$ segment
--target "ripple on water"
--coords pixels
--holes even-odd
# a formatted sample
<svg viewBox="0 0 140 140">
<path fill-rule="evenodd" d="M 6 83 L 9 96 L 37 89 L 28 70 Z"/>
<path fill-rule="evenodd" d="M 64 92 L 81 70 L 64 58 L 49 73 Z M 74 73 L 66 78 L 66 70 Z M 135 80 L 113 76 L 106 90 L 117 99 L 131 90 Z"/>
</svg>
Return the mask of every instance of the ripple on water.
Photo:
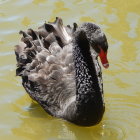
<svg viewBox="0 0 140 140">
<path fill-rule="evenodd" d="M 0 34 L 3 35 L 8 35 L 12 34 L 17 33 L 17 29 L 14 29 L 10 30 L 0 30 Z"/>
<path fill-rule="evenodd" d="M 22 1 L 18 1 L 14 4 L 17 6 L 24 6 L 32 2 L 32 0 L 20 0 Z"/>
<path fill-rule="evenodd" d="M 133 97 L 127 97 L 125 98 L 108 98 L 106 106 L 105 120 L 103 122 L 105 126 L 102 132 L 103 136 L 110 136 L 120 140 L 124 139 L 128 139 L 131 137 L 138 137 L 137 132 L 140 128 L 140 110 L 140 106 Z M 109 111 L 108 109 L 109 107 Z"/>
<path fill-rule="evenodd" d="M 3 4 L 11 0 L 0 0 L 0 4 Z"/>
<path fill-rule="evenodd" d="M 14 53 L 10 51 L 8 52 L 3 52 L 5 53 L 1 52 L 0 51 L 0 56 L 8 56 L 13 54 Z M 0 69 L 1 69 L 1 68 L 0 67 Z"/>
<path fill-rule="evenodd" d="M 15 22 L 15 20 L 17 20 L 21 17 L 18 15 L 13 15 L 15 16 L 11 16 L 7 18 L 3 17 L 0 17 L 0 21 L 3 22 Z"/>
<path fill-rule="evenodd" d="M 100 134 L 101 134 L 102 137 L 106 139 L 109 139 L 111 136 L 113 139 L 114 140 L 123 140 L 125 136 L 125 134 L 122 128 L 118 125 L 118 121 L 117 121 L 114 123 L 113 124 L 110 120 L 110 122 L 106 122 L 106 126 L 105 124 L 104 127 Z"/>
</svg>

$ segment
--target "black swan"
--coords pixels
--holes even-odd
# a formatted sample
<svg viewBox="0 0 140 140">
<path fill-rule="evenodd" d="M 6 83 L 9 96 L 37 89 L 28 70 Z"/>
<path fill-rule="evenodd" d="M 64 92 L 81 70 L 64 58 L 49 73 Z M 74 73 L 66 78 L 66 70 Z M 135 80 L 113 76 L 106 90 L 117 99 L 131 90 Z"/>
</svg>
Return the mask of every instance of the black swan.
<svg viewBox="0 0 140 140">
<path fill-rule="evenodd" d="M 78 125 L 85 126 L 91 126 L 99 123 L 103 116 L 105 110 L 105 106 L 103 96 L 103 89 L 102 74 L 100 66 L 97 59 L 99 56 L 104 67 L 108 68 L 109 64 L 107 58 L 108 43 L 105 34 L 101 31 L 100 27 L 95 24 L 91 23 L 83 23 L 80 27 L 75 22 L 72 28 L 70 25 L 64 26 L 61 18 L 57 17 L 55 21 L 46 23 L 42 26 L 38 28 L 38 31 L 34 31 L 33 29 L 29 29 L 25 32 L 20 30 L 20 34 L 23 36 L 19 44 L 15 46 L 15 51 L 17 62 L 17 67 L 16 74 L 22 78 L 22 84 L 26 91 L 30 96 L 34 100 L 38 102 L 43 108 L 47 112 L 51 115 L 68 121 Z"/>
</svg>

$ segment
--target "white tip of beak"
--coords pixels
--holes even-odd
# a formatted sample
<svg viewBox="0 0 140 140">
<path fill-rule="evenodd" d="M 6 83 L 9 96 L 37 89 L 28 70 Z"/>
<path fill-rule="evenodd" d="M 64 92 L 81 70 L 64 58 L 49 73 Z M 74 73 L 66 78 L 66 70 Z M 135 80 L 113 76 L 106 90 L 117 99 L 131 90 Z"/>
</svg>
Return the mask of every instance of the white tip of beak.
<svg viewBox="0 0 140 140">
<path fill-rule="evenodd" d="M 109 66 L 109 63 L 107 63 L 102 65 L 106 68 L 110 67 Z"/>
</svg>

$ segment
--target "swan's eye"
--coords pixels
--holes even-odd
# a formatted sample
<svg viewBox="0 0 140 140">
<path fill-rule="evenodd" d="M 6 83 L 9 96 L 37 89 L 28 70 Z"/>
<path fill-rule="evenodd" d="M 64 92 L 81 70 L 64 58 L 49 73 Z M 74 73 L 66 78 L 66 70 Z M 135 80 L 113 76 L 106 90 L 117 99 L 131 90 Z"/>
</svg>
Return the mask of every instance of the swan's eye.
<svg viewBox="0 0 140 140">
<path fill-rule="evenodd" d="M 94 45 L 96 46 L 94 48 L 97 53 L 100 53 L 100 47 L 99 49 L 98 45 Z"/>
</svg>

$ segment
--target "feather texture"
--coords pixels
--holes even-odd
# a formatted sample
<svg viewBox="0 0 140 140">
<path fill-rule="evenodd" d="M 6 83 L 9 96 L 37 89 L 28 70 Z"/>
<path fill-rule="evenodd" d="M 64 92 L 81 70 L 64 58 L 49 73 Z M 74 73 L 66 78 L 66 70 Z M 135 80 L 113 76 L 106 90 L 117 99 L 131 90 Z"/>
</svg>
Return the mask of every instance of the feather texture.
<svg viewBox="0 0 140 140">
<path fill-rule="evenodd" d="M 22 36 L 21 40 L 18 45 L 15 46 L 15 51 L 17 62 L 17 67 L 16 74 L 22 77 L 22 82 L 23 86 L 32 99 L 36 100 L 48 113 L 54 116 L 59 117 L 72 122 L 79 125 L 92 125 L 98 123 L 100 119 L 94 121 L 89 117 L 87 117 L 90 120 L 86 120 L 86 115 L 82 115 L 83 111 L 79 112 L 77 111 L 81 110 L 89 105 L 87 102 L 92 99 L 92 95 L 96 97 L 96 93 L 90 94 L 89 93 L 91 87 L 91 91 L 96 91 L 96 89 L 93 90 L 94 85 L 89 83 L 95 83 L 99 88 L 99 92 L 102 97 L 98 97 L 101 99 L 101 106 L 103 109 L 100 117 L 101 119 L 104 111 L 103 92 L 103 88 L 101 68 L 100 67 L 97 60 L 97 54 L 93 46 L 92 48 L 93 41 L 90 40 L 90 33 L 84 34 L 88 31 L 86 24 L 84 24 L 79 28 L 75 22 L 72 28 L 70 25 L 64 26 L 63 25 L 62 19 L 57 17 L 55 21 L 51 23 L 46 23 L 42 26 L 38 28 L 38 31 L 34 31 L 33 29 L 28 29 L 27 32 L 19 31 Z M 91 67 L 87 64 L 90 56 L 92 63 L 89 63 L 94 66 L 93 71 L 94 79 L 92 79 L 93 76 L 89 74 L 92 69 L 92 65 Z M 97 38 L 95 34 L 91 36 L 97 40 Z M 87 59 L 86 61 L 86 49 L 88 53 Z M 93 30 L 93 25 L 92 27 L 90 23 L 90 29 Z M 83 44 L 78 43 L 79 40 L 82 40 L 79 42 L 83 42 Z M 88 83 L 88 80 L 94 80 L 92 81 Z M 85 96 L 86 92 L 89 97 Z M 82 123 L 78 122 L 78 118 Z M 85 48 L 82 51 L 81 47 Z M 85 53 L 85 56 L 80 55 Z M 82 104 L 88 104 L 85 106 Z M 92 110 L 91 107 L 88 109 Z M 88 111 L 88 112 L 94 112 L 92 111 Z M 81 52 L 84 50 L 84 53 Z"/>
</svg>

